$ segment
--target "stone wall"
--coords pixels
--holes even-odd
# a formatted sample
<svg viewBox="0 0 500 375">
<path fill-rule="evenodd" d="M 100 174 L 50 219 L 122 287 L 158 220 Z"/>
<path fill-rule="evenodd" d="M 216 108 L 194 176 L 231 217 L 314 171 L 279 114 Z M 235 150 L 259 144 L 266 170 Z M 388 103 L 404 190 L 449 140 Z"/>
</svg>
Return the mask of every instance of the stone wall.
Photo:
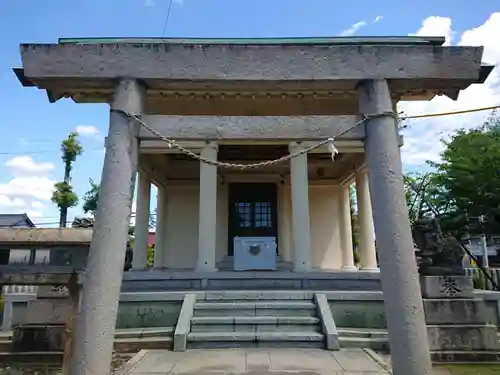
<svg viewBox="0 0 500 375">
<path fill-rule="evenodd" d="M 119 306 L 117 319 L 116 328 L 138 328 L 161 327 L 175 327 L 181 309 L 182 301 L 155 301 L 149 302 L 146 301 L 142 302 L 121 302 Z"/>
<path fill-rule="evenodd" d="M 383 300 L 375 301 L 335 301 L 329 300 L 330 308 L 335 321 L 336 326 L 341 328 L 345 327 L 352 328 L 368 328 L 383 329 L 387 328 L 384 306 Z"/>
<path fill-rule="evenodd" d="M 177 321 L 185 292 L 140 292 L 136 293 L 122 293 L 117 320 L 117 328 L 164 327 L 174 327 Z M 337 327 L 354 328 L 369 328 L 387 329 L 382 291 L 331 291 L 326 294 Z M 500 292 L 476 291 L 474 302 L 467 304 L 456 302 L 451 303 L 446 300 L 424 299 L 424 305 L 427 316 L 433 315 L 433 322 L 437 319 L 436 314 L 460 314 L 464 316 L 474 316 L 474 307 L 484 301 L 481 314 L 487 318 L 487 324 L 500 325 Z M 13 315 L 12 324 L 24 323 L 27 303 L 26 298 L 13 303 Z M 453 306 L 453 312 L 449 311 Z M 31 299 L 35 298 L 34 294 Z"/>
</svg>

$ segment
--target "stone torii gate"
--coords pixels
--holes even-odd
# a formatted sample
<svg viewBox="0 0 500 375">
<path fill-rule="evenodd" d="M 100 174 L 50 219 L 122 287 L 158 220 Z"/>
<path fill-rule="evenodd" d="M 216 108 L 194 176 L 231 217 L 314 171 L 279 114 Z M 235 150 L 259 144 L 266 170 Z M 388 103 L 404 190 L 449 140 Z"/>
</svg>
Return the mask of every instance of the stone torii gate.
<svg viewBox="0 0 500 375">
<path fill-rule="evenodd" d="M 444 38 L 403 37 L 399 38 L 328 38 L 265 40 L 171 40 L 159 39 L 139 40 L 63 40 L 58 44 L 25 44 L 21 46 L 23 69 L 14 70 L 22 84 L 46 89 L 51 102 L 67 96 L 78 102 L 105 102 L 111 105 L 109 130 L 102 176 L 99 206 L 91 246 L 80 314 L 77 324 L 72 375 L 108 373 L 111 356 L 131 207 L 138 161 L 138 139 L 140 124 L 126 114 L 217 115 L 223 113 L 233 115 L 296 116 L 317 114 L 378 115 L 365 122 L 365 148 L 370 187 L 394 375 L 422 375 L 430 373 L 431 368 L 422 300 L 404 192 L 398 132 L 393 112 L 397 100 L 430 100 L 435 94 L 444 94 L 456 100 L 459 91 L 474 83 L 483 83 L 493 67 L 481 67 L 482 47 L 443 47 Z M 206 97 L 208 92 L 225 96 L 207 106 L 198 106 L 192 96 Z M 292 98 L 280 94 L 269 108 L 269 95 L 300 91 Z M 240 93 L 239 102 L 227 100 L 230 93 Z M 189 93 L 179 99 L 179 93 Z"/>
</svg>

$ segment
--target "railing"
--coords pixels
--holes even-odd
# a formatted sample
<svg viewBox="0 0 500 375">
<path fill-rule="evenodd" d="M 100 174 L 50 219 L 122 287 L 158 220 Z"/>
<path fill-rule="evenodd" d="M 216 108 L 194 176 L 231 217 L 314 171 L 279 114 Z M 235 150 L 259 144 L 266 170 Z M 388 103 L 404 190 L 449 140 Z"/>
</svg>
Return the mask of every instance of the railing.
<svg viewBox="0 0 500 375">
<path fill-rule="evenodd" d="M 467 276 L 473 277 L 474 287 L 476 289 L 491 290 L 495 290 L 495 288 L 491 281 L 488 279 L 481 269 L 477 268 L 465 268 L 465 272 Z M 485 268 L 485 270 L 494 282 L 498 285 L 500 284 L 500 268 Z"/>
<path fill-rule="evenodd" d="M 38 286 L 34 285 L 4 285 L 2 289 L 2 295 L 4 296 L 8 294 L 23 294 L 28 293 L 33 294 L 38 292 Z"/>
</svg>

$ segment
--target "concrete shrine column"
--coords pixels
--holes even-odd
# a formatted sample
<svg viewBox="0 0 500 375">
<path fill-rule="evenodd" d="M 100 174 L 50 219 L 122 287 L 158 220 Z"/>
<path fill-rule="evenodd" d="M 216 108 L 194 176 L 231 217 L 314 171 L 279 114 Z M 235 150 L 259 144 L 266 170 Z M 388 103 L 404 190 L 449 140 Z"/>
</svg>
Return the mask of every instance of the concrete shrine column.
<svg viewBox="0 0 500 375">
<path fill-rule="evenodd" d="M 370 119 L 366 123 L 365 153 L 369 174 L 371 200 L 373 208 L 375 230 L 385 305 L 393 371 L 394 375 L 422 375 L 431 373 L 431 364 L 425 319 L 416 261 L 403 184 L 402 167 L 397 128 L 394 117 L 387 115 Z M 362 114 L 374 114 L 393 113 L 390 91 L 386 80 L 379 79 L 362 81 L 358 86 L 359 108 Z"/>
<path fill-rule="evenodd" d="M 355 177 L 357 201 L 358 213 L 358 218 L 360 234 L 360 250 L 361 268 L 365 270 L 377 271 L 378 269 L 374 236 L 372 207 L 371 203 L 369 185 L 368 175 L 367 171 L 364 169 L 357 172 Z"/>
<path fill-rule="evenodd" d="M 121 79 L 117 84 L 111 104 L 109 131 L 105 145 L 106 149 L 102 173 L 98 207 L 83 286 L 80 309 L 77 319 L 71 370 L 71 375 L 98 374 L 108 374 L 110 369 L 116 320 L 121 286 L 131 210 L 138 160 L 138 139 L 140 124 L 120 111 L 140 115 L 144 109 L 145 89 L 134 79 Z"/>
<path fill-rule="evenodd" d="M 310 229 L 310 218 L 309 203 L 308 180 L 307 154 L 303 154 L 291 159 L 290 163 L 291 175 L 292 223 L 293 255 L 294 271 L 299 272 L 308 272 L 311 268 L 311 261 L 310 256 L 311 252 Z M 289 145 L 290 154 L 298 152 L 302 149 L 298 143 L 294 142 Z"/>
<path fill-rule="evenodd" d="M 149 234 L 150 210 L 151 186 L 151 180 L 147 174 L 143 171 L 139 170 L 138 175 L 138 180 L 136 206 L 135 235 L 132 268 L 133 270 L 138 269 L 145 269 L 147 266 L 148 244 Z"/>
<path fill-rule="evenodd" d="M 339 211 L 339 231 L 342 255 L 342 264 L 341 268 L 347 270 L 356 270 L 357 268 L 354 262 L 352 235 L 351 210 L 350 209 L 350 185 L 347 184 L 340 187 L 338 195 Z"/>
<path fill-rule="evenodd" d="M 167 256 L 166 252 L 167 244 L 167 217 L 168 213 L 167 198 L 167 191 L 166 187 L 162 186 L 158 186 L 157 191 L 156 227 L 155 248 L 154 255 L 154 268 L 167 268 Z"/>
<path fill-rule="evenodd" d="M 218 182 L 217 177 L 217 167 L 200 161 L 200 180 L 199 203 L 199 219 L 198 242 L 198 252 L 197 271 L 216 271 L 215 263 L 216 253 L 216 226 L 217 186 Z M 217 161 L 218 145 L 212 142 L 206 145 L 201 152 L 201 156 L 207 159 Z"/>
</svg>

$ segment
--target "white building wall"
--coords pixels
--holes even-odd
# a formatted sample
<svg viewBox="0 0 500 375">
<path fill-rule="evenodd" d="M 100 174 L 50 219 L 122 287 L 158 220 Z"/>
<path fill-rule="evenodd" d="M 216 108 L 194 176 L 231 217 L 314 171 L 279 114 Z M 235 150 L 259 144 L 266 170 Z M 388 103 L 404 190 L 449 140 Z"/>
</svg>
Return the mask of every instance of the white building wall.
<svg viewBox="0 0 500 375">
<path fill-rule="evenodd" d="M 166 263 L 168 268 L 195 268 L 197 260 L 199 207 L 199 189 L 198 185 L 188 185 L 178 186 L 172 185 L 167 187 L 167 214 L 166 247 Z"/>
<path fill-rule="evenodd" d="M 193 183 L 192 185 L 171 185 L 167 188 L 168 196 L 166 243 L 166 255 L 168 268 L 185 269 L 191 269 L 196 267 L 198 253 L 199 187 Z M 336 269 L 341 267 L 341 254 L 337 222 L 338 217 L 335 196 L 335 186 L 309 186 L 311 238 L 311 254 L 313 267 L 317 268 Z M 278 185 L 278 218 L 279 254 L 286 260 L 291 260 L 293 245 L 292 241 L 290 185 Z M 228 241 L 228 184 L 219 184 L 217 195 L 217 223 L 216 246 L 216 262 L 221 261 L 227 255 Z"/>
<path fill-rule="evenodd" d="M 342 260 L 338 224 L 339 217 L 336 196 L 337 192 L 335 186 L 309 186 L 310 225 L 311 227 L 311 263 L 313 268 L 330 269 L 338 269 L 342 266 L 341 262 Z"/>
</svg>

